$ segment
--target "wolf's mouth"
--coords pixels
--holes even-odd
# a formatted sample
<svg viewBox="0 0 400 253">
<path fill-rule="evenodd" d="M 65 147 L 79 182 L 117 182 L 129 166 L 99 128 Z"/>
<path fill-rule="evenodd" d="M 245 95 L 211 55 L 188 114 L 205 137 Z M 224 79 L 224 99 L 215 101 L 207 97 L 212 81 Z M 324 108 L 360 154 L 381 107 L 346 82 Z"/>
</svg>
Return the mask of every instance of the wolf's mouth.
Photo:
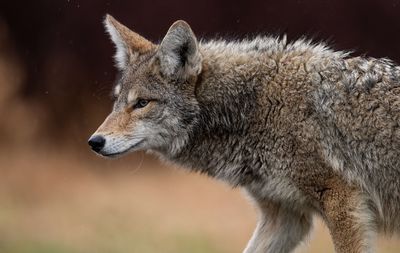
<svg viewBox="0 0 400 253">
<path fill-rule="evenodd" d="M 141 144 L 145 139 L 143 139 L 138 142 L 134 144 L 125 150 L 121 151 L 122 152 L 108 153 L 104 153 L 100 151 L 99 154 L 100 154 L 105 157 L 114 158 L 121 156 L 124 154 L 128 153 L 130 151 Z"/>
</svg>

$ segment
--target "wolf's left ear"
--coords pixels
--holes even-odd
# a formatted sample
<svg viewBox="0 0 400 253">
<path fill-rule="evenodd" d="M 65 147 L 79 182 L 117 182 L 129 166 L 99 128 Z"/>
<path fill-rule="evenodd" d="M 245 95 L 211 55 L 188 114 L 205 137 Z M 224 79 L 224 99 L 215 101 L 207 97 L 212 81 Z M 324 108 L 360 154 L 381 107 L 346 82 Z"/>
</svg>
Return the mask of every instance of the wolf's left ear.
<svg viewBox="0 0 400 253">
<path fill-rule="evenodd" d="M 198 48 L 198 43 L 196 38 L 189 25 L 185 21 L 179 20 L 174 23 L 169 29 L 166 35 L 160 45 L 157 54 L 159 60 L 161 71 L 163 74 L 173 78 L 185 79 L 191 76 L 197 75 L 201 72 L 202 58 Z"/>
<path fill-rule="evenodd" d="M 112 40 L 115 45 L 116 49 L 115 59 L 117 68 L 123 71 L 129 63 L 134 61 L 140 55 L 150 51 L 157 46 L 153 44 L 153 43 L 136 33 L 120 23 L 114 18 L 110 15 L 107 14 L 105 18 L 104 23 L 106 30 L 109 34 Z"/>
</svg>

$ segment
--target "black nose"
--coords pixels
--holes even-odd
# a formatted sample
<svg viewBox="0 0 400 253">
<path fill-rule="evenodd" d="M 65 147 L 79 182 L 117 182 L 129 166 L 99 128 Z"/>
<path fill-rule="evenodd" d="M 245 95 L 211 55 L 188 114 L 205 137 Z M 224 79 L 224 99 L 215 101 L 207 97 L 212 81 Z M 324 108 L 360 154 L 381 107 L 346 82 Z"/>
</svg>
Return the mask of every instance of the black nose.
<svg viewBox="0 0 400 253">
<path fill-rule="evenodd" d="M 94 135 L 96 136 L 92 136 L 88 141 L 88 143 L 95 152 L 99 152 L 104 146 L 106 141 L 104 137 L 100 135 Z"/>
</svg>

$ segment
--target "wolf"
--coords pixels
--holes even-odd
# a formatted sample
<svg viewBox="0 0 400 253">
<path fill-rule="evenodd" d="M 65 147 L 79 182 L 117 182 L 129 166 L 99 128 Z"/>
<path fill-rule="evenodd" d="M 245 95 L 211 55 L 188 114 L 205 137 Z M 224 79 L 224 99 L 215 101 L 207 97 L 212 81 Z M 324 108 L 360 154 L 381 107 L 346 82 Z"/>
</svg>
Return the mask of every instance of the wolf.
<svg viewBox="0 0 400 253">
<path fill-rule="evenodd" d="M 254 233 L 245 249 L 244 253 L 291 252 L 309 235 L 314 215 L 321 217 L 329 229 L 337 253 L 357 253 L 374 252 L 373 241 L 378 233 L 391 234 L 400 232 L 400 68 L 390 60 L 353 56 L 349 53 L 334 51 L 324 44 L 311 42 L 305 39 L 289 42 L 283 37 L 260 36 L 236 41 L 216 40 L 198 40 L 186 21 L 175 21 L 159 44 L 154 44 L 107 15 L 104 22 L 107 31 L 116 47 L 115 62 L 120 74 L 113 91 L 115 99 L 112 111 L 88 141 L 94 152 L 106 157 L 112 157 L 139 150 L 149 151 L 166 160 L 192 171 L 202 173 L 226 182 L 233 187 L 240 187 L 250 196 L 259 211 L 259 219 Z"/>
</svg>

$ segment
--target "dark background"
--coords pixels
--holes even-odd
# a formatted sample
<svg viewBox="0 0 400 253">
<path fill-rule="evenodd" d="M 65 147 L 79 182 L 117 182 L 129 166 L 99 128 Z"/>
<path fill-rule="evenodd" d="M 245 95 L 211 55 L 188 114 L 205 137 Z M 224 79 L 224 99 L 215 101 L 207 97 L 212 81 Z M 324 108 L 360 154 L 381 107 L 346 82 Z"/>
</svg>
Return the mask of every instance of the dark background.
<svg viewBox="0 0 400 253">
<path fill-rule="evenodd" d="M 152 1 L 119 1 L 89 0 L 85 1 L 69 0 L 64 1 L 44 0 L 35 1 L 1 1 L 0 6 L 0 20 L 3 43 L 2 50 L 5 55 L 12 51 L 23 77 L 14 94 L 22 99 L 26 106 L 33 108 L 30 118 L 37 126 L 36 135 L 53 138 L 73 133 L 75 138 L 70 138 L 72 144 L 82 144 L 91 131 L 95 129 L 108 111 L 111 103 L 108 97 L 114 78 L 115 72 L 112 61 L 113 47 L 103 29 L 102 21 L 105 14 L 109 13 L 135 31 L 156 42 L 160 40 L 172 22 L 178 19 L 184 19 L 191 25 L 197 36 L 206 38 L 221 37 L 232 39 L 260 33 L 277 35 L 286 34 L 289 39 L 296 39 L 304 35 L 319 41 L 327 41 L 336 50 L 354 50 L 356 54 L 365 54 L 376 57 L 388 57 L 400 63 L 400 0 L 392 0 L 336 1 L 332 0 L 230 1 L 226 0 L 218 1 L 207 0 L 199 1 L 160 0 Z"/>
</svg>

